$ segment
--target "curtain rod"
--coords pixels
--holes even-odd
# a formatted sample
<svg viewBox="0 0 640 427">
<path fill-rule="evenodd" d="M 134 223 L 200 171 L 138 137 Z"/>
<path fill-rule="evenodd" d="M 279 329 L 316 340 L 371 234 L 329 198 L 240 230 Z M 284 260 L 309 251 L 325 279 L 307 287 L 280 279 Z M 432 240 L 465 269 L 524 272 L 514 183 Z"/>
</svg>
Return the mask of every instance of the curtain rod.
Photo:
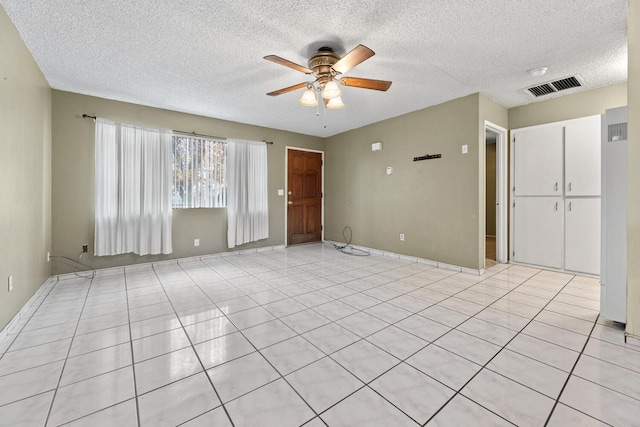
<svg viewBox="0 0 640 427">
<path fill-rule="evenodd" d="M 186 131 L 176 130 L 174 128 L 173 132 L 192 136 L 209 138 L 221 140 L 227 140 L 227 138 L 225 137 L 213 136 L 209 135 L 199 134 L 194 131 L 188 132 Z M 82 115 L 83 118 L 92 118 L 90 119 L 96 120 L 96 118 L 98 117 L 85 114 Z M 264 140 L 261 142 L 265 142 L 268 145 L 274 145 L 273 141 L 268 141 Z"/>
</svg>

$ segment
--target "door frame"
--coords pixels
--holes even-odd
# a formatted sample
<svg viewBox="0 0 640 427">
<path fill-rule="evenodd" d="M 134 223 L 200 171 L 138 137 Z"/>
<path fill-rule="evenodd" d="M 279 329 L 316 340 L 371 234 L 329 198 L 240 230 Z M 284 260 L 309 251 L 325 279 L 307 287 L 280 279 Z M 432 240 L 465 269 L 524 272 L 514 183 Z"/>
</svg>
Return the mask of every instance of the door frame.
<svg viewBox="0 0 640 427">
<path fill-rule="evenodd" d="M 320 153 L 322 156 L 321 175 L 322 174 L 321 190 L 322 194 L 321 201 L 321 242 L 324 242 L 324 185 L 325 181 L 324 162 L 325 152 L 321 150 L 317 150 L 297 147 L 293 146 L 285 146 L 285 165 L 284 172 L 285 178 L 284 211 L 285 212 L 284 219 L 284 246 L 289 247 L 288 240 L 288 158 L 289 150 L 304 151 L 309 152 Z"/>
<path fill-rule="evenodd" d="M 497 205 L 496 212 L 496 261 L 499 263 L 508 263 L 508 241 L 507 237 L 508 221 L 508 158 L 507 129 L 485 120 L 484 123 L 485 136 L 487 130 L 497 134 L 496 143 L 496 201 Z M 483 242 L 486 238 L 486 220 L 483 229 Z M 486 211 L 486 188 L 484 193 L 484 203 Z M 486 167 L 484 168 L 484 181 L 486 186 Z M 485 147 L 485 163 L 486 161 L 486 135 L 484 143 Z"/>
</svg>

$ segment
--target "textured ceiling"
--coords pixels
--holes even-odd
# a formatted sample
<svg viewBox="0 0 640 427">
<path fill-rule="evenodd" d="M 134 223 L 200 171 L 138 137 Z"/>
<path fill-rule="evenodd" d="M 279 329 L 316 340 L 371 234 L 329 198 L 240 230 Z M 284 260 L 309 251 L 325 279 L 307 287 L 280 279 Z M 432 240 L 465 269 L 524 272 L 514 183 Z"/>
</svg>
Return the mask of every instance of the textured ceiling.
<svg viewBox="0 0 640 427">
<path fill-rule="evenodd" d="M 236 0 L 97 0 L 93 1 L 33 0 L 0 0 L 52 88 L 317 136 L 329 136 L 480 91 L 507 108 L 533 102 L 522 88 L 578 73 L 586 86 L 566 93 L 627 81 L 626 0 L 393 0 L 350 0 L 313 2 L 297 0 L 274 1 Z M 342 86 L 345 109 L 327 111 L 325 128 L 322 114 L 317 118 L 315 109 L 297 104 L 302 90 L 271 98 L 265 93 L 309 80 L 307 75 L 261 59 L 270 53 L 303 65 L 319 46 L 329 45 L 342 55 L 360 43 L 370 47 L 377 54 L 344 75 L 394 81 L 388 93 Z M 526 70 L 544 66 L 550 69 L 544 77 L 532 77 Z"/>
</svg>

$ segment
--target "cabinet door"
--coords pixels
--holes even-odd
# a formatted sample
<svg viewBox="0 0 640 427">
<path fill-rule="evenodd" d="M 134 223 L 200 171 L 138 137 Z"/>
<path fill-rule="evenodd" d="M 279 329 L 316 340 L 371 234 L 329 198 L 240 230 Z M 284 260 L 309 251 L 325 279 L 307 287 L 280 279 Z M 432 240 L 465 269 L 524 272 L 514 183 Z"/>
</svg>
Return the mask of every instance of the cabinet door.
<svg viewBox="0 0 640 427">
<path fill-rule="evenodd" d="M 563 127 L 559 125 L 549 125 L 528 129 L 522 129 L 513 133 L 514 139 L 513 149 L 514 161 L 514 196 L 556 196 L 562 194 L 563 160 Z"/>
<path fill-rule="evenodd" d="M 513 256 L 514 261 L 556 268 L 562 268 L 563 238 L 563 212 L 562 199 L 558 197 L 519 197 L 514 199 L 514 217 Z"/>
<path fill-rule="evenodd" d="M 565 199 L 565 269 L 578 272 L 582 272 L 596 275 L 600 273 L 600 254 L 601 214 L 599 197 L 592 198 Z"/>
<path fill-rule="evenodd" d="M 566 197 L 579 196 L 599 196 L 601 192 L 601 120 L 599 116 L 593 116 L 565 125 L 565 193 Z"/>
</svg>

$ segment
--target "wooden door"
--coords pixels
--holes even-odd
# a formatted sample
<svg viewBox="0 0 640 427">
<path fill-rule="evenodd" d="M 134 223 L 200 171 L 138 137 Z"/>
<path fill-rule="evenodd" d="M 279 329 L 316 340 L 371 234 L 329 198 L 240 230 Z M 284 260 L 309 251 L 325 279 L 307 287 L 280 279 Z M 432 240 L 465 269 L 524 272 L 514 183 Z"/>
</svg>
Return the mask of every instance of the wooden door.
<svg viewBox="0 0 640 427">
<path fill-rule="evenodd" d="M 293 150 L 288 150 L 288 196 L 287 229 L 288 245 L 320 241 L 322 237 L 322 153 Z"/>
<path fill-rule="evenodd" d="M 563 160 L 563 128 L 560 124 L 513 131 L 514 141 L 513 149 L 514 161 L 514 179 L 513 186 L 515 196 L 562 196 Z"/>
</svg>

